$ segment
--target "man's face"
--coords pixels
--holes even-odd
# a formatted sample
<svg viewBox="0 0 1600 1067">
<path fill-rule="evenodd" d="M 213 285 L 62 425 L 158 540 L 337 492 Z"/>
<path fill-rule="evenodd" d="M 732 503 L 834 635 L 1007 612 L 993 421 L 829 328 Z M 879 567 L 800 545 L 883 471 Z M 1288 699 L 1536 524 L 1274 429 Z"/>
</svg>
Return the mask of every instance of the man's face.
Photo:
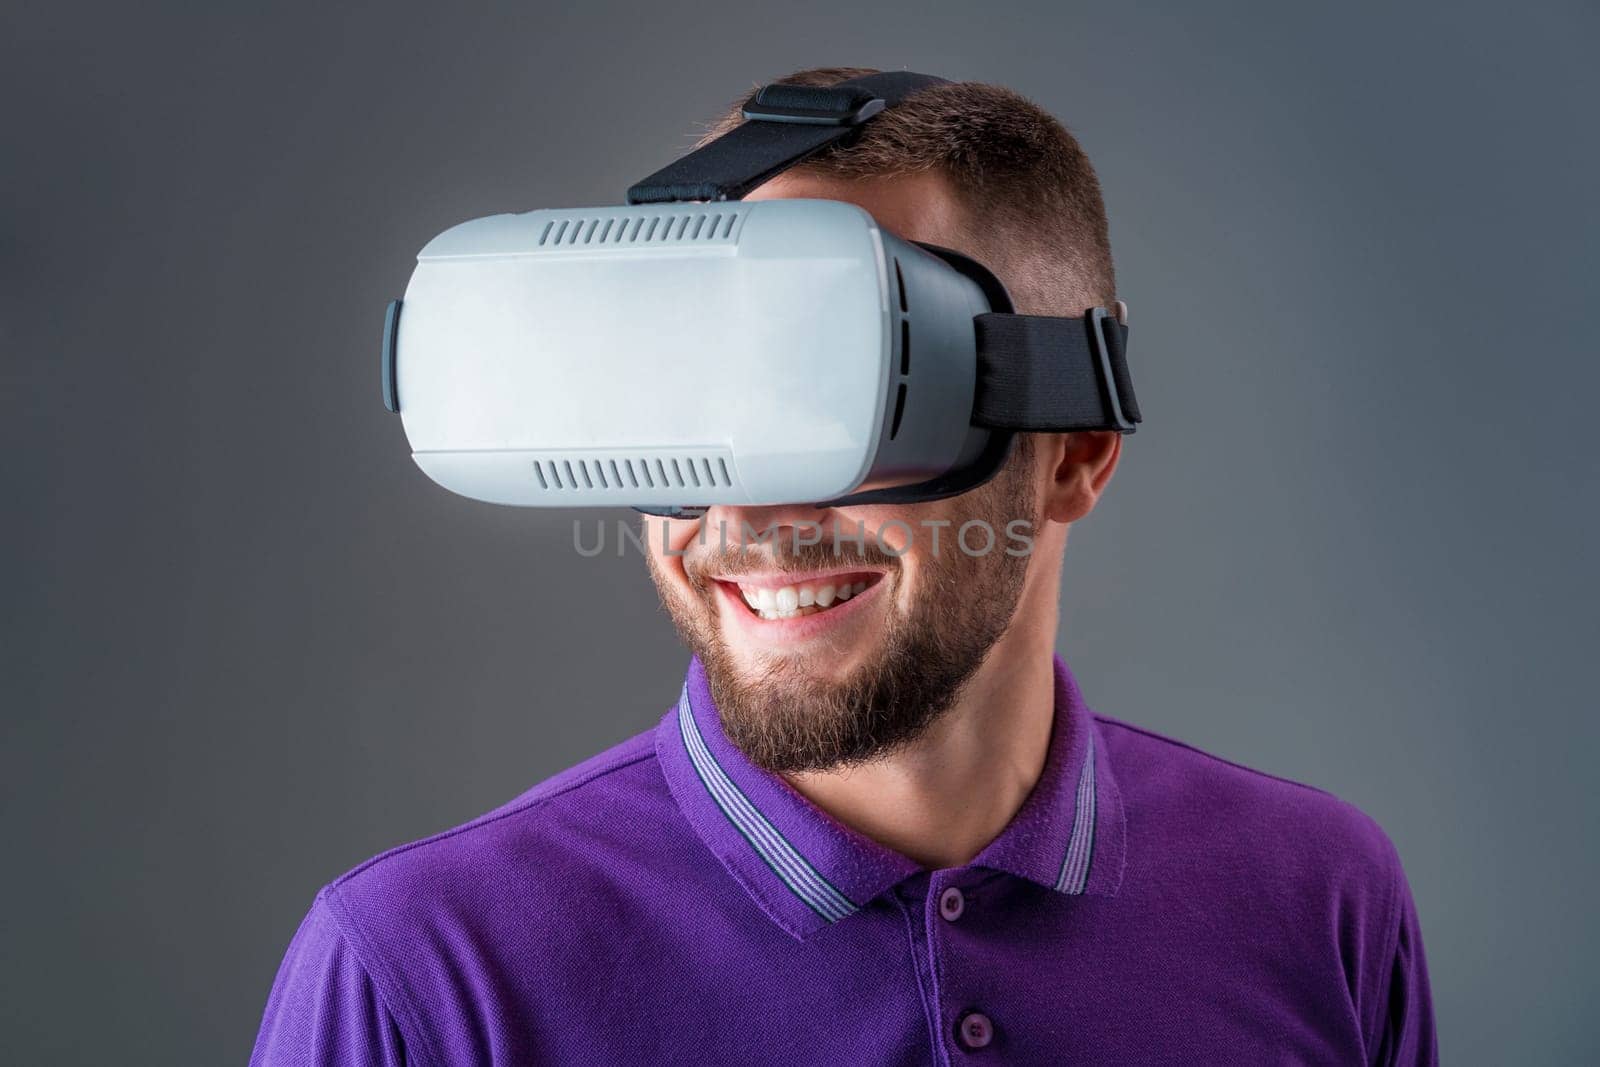
<svg viewBox="0 0 1600 1067">
<path fill-rule="evenodd" d="M 950 704 L 1012 620 L 1021 594 L 1039 521 L 1032 450 L 1022 446 L 996 478 L 965 495 L 919 504 L 817 508 L 807 505 L 710 508 L 701 521 L 646 519 L 650 569 L 661 598 L 682 638 L 702 661 L 727 734 L 755 764 L 780 772 L 821 770 L 875 758 L 919 736 Z M 902 237 L 959 248 L 958 207 L 941 178 L 925 175 L 849 183 L 790 173 L 769 182 L 746 199 L 807 197 L 852 201 Z"/>
</svg>

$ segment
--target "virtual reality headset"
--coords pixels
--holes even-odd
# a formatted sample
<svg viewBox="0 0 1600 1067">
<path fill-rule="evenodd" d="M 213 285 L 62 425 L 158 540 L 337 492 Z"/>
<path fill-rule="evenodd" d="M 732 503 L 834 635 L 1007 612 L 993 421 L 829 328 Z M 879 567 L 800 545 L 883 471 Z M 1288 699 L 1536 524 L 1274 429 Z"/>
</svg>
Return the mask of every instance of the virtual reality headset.
<svg viewBox="0 0 1600 1067">
<path fill-rule="evenodd" d="M 532 211 L 473 220 L 449 229 L 423 247 L 403 300 L 389 305 L 383 334 L 383 402 L 400 415 L 417 465 L 456 494 L 494 503 L 540 507 L 625 506 L 660 515 L 692 515 L 712 505 L 917 503 L 967 492 L 996 474 L 1018 432 L 1134 431 L 1141 418 L 1126 363 L 1127 307 L 1095 308 L 1075 318 L 1015 314 L 1006 289 L 985 266 L 953 250 L 902 240 L 854 204 L 825 200 L 740 200 L 754 186 L 855 133 L 876 114 L 939 78 L 891 71 L 823 88 L 769 84 L 746 102 L 743 124 L 630 188 L 626 206 Z"/>
</svg>

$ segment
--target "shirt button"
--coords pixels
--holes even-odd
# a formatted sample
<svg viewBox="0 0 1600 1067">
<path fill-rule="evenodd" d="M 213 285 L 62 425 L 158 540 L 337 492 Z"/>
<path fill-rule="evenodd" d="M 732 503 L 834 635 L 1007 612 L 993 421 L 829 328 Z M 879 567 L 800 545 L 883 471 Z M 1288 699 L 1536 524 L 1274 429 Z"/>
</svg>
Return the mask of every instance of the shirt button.
<svg viewBox="0 0 1600 1067">
<path fill-rule="evenodd" d="M 954 886 L 950 886 L 943 890 L 939 899 L 939 910 L 941 915 L 945 920 L 953 922 L 960 918 L 964 909 L 964 896 L 960 889 Z"/>
<path fill-rule="evenodd" d="M 993 1039 L 994 1029 L 991 1021 L 984 1013 L 973 1011 L 963 1016 L 958 1025 L 958 1032 L 962 1044 L 969 1049 L 978 1049 L 988 1046 Z"/>
</svg>

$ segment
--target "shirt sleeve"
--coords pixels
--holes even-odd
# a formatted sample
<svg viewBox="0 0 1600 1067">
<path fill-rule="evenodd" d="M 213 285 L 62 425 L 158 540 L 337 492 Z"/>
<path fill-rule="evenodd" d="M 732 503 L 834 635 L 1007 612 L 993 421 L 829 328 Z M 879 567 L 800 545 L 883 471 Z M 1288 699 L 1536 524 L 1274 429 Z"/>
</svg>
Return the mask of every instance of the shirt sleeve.
<svg viewBox="0 0 1600 1067">
<path fill-rule="evenodd" d="M 1396 857 L 1395 866 L 1399 904 L 1398 929 L 1390 972 L 1383 1031 L 1377 1059 L 1378 1064 L 1435 1067 L 1439 1061 L 1430 988 L 1418 917 L 1410 888 Z"/>
<path fill-rule="evenodd" d="M 319 895 L 292 939 L 274 981 L 250 1061 L 252 1067 L 364 1064 L 401 1066 L 405 1061 L 404 1045 L 396 1025 L 366 969 L 342 934 L 324 898 Z"/>
</svg>

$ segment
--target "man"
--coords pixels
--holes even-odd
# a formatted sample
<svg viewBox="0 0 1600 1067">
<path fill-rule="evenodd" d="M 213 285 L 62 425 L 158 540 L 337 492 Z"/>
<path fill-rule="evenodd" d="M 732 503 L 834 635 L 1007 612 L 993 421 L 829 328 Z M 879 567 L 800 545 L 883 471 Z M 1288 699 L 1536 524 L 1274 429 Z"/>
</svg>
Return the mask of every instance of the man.
<svg viewBox="0 0 1600 1067">
<path fill-rule="evenodd" d="M 1423 1063 L 1436 1061 L 1425 961 L 1412 899 L 1393 846 L 1371 819 L 1327 794 L 1239 767 L 1092 712 L 1056 653 L 1060 568 L 1070 525 L 1090 514 L 1120 460 L 1121 437 L 1097 432 L 1025 436 L 993 480 L 960 496 L 916 505 L 713 507 L 700 519 L 647 519 L 648 562 L 662 600 L 694 655 L 681 696 L 656 727 L 570 769 L 475 822 L 379 856 L 324 888 L 294 938 L 270 996 L 255 1063 L 725 1063 L 1164 1062 Z M 1054 119 L 1005 89 L 966 82 L 928 87 L 877 117 L 859 137 L 765 183 L 748 198 L 806 197 L 853 201 L 898 235 L 963 251 L 996 271 L 1022 312 L 1073 317 L 1116 300 L 1104 211 L 1095 174 L 1075 141 Z M 785 81 L 826 86 L 868 70 L 805 71 Z M 706 139 L 740 121 L 735 109 Z"/>
</svg>

